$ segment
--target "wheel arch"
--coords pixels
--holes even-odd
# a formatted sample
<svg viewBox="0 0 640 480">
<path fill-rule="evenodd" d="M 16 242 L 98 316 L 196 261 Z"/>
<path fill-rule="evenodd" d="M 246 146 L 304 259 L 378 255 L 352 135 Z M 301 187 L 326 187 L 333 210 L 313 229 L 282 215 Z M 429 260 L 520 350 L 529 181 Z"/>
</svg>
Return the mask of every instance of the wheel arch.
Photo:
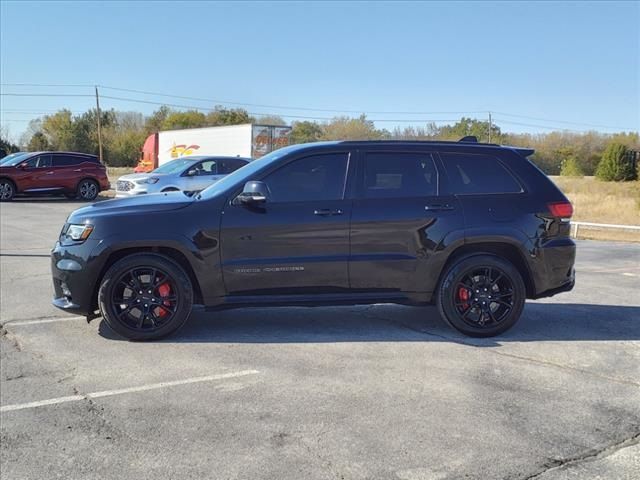
<svg viewBox="0 0 640 480">
<path fill-rule="evenodd" d="M 13 185 L 14 189 L 14 193 L 18 193 L 18 185 L 15 180 L 14 180 L 8 176 L 4 175 L 0 175 L 0 180 L 8 181 L 9 182 Z"/>
<path fill-rule="evenodd" d="M 438 283 L 438 287 L 441 283 L 443 278 L 450 266 L 464 258 L 485 254 L 492 255 L 502 258 L 512 263 L 519 272 L 525 285 L 526 293 L 528 298 L 534 295 L 536 291 L 532 273 L 526 260 L 520 248 L 512 243 L 497 241 L 483 241 L 479 242 L 466 243 L 456 248 L 450 255 L 440 273 Z"/>
<path fill-rule="evenodd" d="M 117 250 L 111 252 L 105 261 L 97 277 L 92 298 L 92 306 L 93 310 L 97 309 L 97 297 L 99 289 L 105 274 L 110 267 L 116 262 L 130 255 L 145 253 L 150 253 L 166 257 L 180 265 L 188 276 L 192 284 L 194 295 L 194 304 L 203 304 L 203 297 L 200 284 L 190 263 L 185 255 L 176 248 L 161 246 L 148 247 L 142 246 L 127 247 Z"/>
</svg>

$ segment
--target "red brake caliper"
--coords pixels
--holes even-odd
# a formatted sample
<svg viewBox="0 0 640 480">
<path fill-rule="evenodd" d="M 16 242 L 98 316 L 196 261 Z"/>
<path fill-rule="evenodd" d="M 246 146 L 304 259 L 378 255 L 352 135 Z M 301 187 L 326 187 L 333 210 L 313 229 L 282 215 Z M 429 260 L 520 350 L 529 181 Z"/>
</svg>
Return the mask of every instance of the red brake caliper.
<svg viewBox="0 0 640 480">
<path fill-rule="evenodd" d="M 165 282 L 158 286 L 158 292 L 161 298 L 165 298 L 169 296 L 171 292 L 171 289 L 169 284 Z M 166 309 L 160 308 L 157 316 L 164 317 L 168 313 Z M 163 300 L 163 305 L 168 306 L 172 305 L 168 300 Z"/>
<path fill-rule="evenodd" d="M 469 306 L 468 302 L 469 298 L 469 291 L 465 288 L 464 287 L 460 287 L 458 291 L 458 295 L 459 299 L 463 302 L 462 306 L 464 310 L 467 310 Z"/>
</svg>

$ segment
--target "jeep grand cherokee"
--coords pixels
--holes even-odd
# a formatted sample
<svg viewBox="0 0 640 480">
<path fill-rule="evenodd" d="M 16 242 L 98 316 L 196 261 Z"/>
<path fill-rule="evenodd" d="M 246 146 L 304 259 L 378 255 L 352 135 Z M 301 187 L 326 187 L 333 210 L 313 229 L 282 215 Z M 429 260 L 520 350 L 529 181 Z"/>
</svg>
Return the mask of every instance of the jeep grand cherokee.
<svg viewBox="0 0 640 480">
<path fill-rule="evenodd" d="M 468 141 L 460 142 L 326 142 L 285 147 L 249 164 L 191 198 L 179 192 L 104 201 L 72 212 L 51 255 L 56 307 L 92 318 L 99 312 L 111 328 L 124 337 L 137 340 L 157 339 L 174 332 L 188 320 L 194 302 L 210 309 L 247 306 L 361 304 L 385 302 L 416 305 L 435 303 L 444 321 L 470 336 L 494 336 L 514 326 L 523 311 L 525 299 L 549 296 L 573 289 L 575 246 L 569 235 L 572 206 L 561 192 L 528 158 L 534 151 Z"/>
</svg>

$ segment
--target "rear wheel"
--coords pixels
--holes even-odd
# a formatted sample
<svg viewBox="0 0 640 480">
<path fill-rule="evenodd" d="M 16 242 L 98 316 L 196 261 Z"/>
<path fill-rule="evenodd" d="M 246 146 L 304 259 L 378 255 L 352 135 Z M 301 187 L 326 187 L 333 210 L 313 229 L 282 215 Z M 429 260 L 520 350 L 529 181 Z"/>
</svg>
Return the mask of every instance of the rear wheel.
<svg viewBox="0 0 640 480">
<path fill-rule="evenodd" d="M 11 201 L 15 194 L 15 186 L 11 180 L 2 178 L 4 179 L 0 179 L 0 201 Z"/>
<path fill-rule="evenodd" d="M 152 254 L 134 254 L 117 262 L 108 270 L 103 278 L 99 291 L 99 306 L 103 317 L 108 325 L 117 333 L 130 340 L 152 340 L 161 338 L 174 332 L 185 324 L 191 312 L 193 301 L 193 289 L 189 277 L 180 266 L 173 261 L 163 256 Z"/>
<path fill-rule="evenodd" d="M 440 313 L 446 322 L 459 331 L 472 337 L 488 337 L 498 335 L 505 332 L 517 322 L 523 310 L 526 296 L 526 289 L 521 275 L 511 263 L 499 257 L 491 255 L 475 255 L 461 259 L 449 267 L 444 276 L 437 293 L 437 303 Z"/>
<path fill-rule="evenodd" d="M 92 201 L 98 196 L 99 192 L 99 186 L 97 182 L 93 180 L 89 179 L 84 179 L 78 184 L 77 191 L 77 197 L 85 201 Z"/>
</svg>

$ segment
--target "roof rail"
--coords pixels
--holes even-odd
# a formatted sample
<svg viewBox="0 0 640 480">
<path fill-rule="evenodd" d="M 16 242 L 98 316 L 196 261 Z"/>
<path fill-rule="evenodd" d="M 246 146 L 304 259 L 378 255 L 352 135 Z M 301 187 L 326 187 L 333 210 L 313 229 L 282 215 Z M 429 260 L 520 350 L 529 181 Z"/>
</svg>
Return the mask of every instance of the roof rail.
<svg viewBox="0 0 640 480">
<path fill-rule="evenodd" d="M 457 142 L 474 143 L 478 143 L 478 140 L 476 136 L 466 136 L 462 138 Z"/>
</svg>

